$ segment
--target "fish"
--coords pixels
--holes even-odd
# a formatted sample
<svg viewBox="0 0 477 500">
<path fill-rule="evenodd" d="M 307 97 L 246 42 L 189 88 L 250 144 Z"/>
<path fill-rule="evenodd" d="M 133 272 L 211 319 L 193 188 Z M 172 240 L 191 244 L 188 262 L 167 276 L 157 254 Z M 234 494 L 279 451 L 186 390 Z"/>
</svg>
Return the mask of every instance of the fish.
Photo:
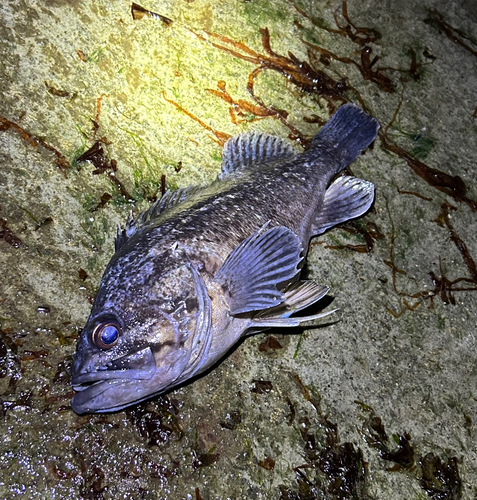
<svg viewBox="0 0 477 500">
<path fill-rule="evenodd" d="M 221 173 L 209 186 L 193 186 L 170 191 L 135 218 L 130 214 L 123 228 L 119 225 L 115 245 L 115 252 L 105 270 L 87 322 L 79 337 L 72 364 L 71 381 L 75 393 L 71 401 L 72 409 L 79 414 L 117 411 L 170 390 L 203 373 L 221 360 L 242 337 L 276 327 L 295 327 L 328 315 L 335 311 L 306 312 L 329 292 L 328 286 L 300 278 L 311 238 L 334 226 L 367 213 L 374 200 L 374 183 L 347 175 L 337 176 L 375 140 L 379 127 L 379 122 L 353 103 L 341 106 L 314 138 L 308 150 L 299 153 L 283 139 L 258 132 L 247 132 L 230 138 L 223 147 Z"/>
</svg>

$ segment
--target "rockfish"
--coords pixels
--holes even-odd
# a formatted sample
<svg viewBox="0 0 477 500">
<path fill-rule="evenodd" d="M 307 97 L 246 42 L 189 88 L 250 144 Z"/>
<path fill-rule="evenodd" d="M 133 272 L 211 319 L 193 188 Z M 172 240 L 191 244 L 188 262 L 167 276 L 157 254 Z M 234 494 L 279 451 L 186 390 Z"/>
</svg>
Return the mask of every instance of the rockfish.
<svg viewBox="0 0 477 500">
<path fill-rule="evenodd" d="M 72 385 L 76 393 L 71 403 L 76 413 L 108 412 L 118 410 L 173 388 L 210 368 L 243 336 L 273 327 L 291 327 L 325 316 L 328 312 L 309 315 L 298 314 L 325 296 L 330 288 L 312 281 L 298 279 L 311 238 L 336 225 L 364 214 L 374 201 L 374 187 L 371 182 L 348 176 L 335 177 L 374 141 L 379 123 L 354 104 L 341 106 L 314 139 L 306 152 L 300 154 L 279 138 L 256 132 L 242 134 L 228 140 L 224 147 L 221 173 L 211 185 L 181 189 L 166 194 L 135 219 L 130 215 L 124 229 L 118 228 L 114 254 L 103 275 L 90 316 L 79 339 L 72 367 Z"/>
</svg>

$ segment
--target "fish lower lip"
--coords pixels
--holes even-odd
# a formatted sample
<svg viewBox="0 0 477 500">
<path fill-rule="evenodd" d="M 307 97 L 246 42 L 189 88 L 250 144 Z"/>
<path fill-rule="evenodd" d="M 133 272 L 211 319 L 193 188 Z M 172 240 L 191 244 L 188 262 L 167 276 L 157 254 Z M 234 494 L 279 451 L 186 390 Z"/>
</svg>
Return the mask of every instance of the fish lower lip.
<svg viewBox="0 0 477 500">
<path fill-rule="evenodd" d="M 127 379 L 116 379 L 114 380 L 102 380 L 91 384 L 87 383 L 83 384 L 80 386 L 73 386 L 76 393 L 72 400 L 71 404 L 74 411 L 79 414 L 91 412 L 113 411 L 115 410 L 114 406 L 106 405 L 101 404 L 101 398 L 111 390 L 113 386 L 121 387 L 126 384 L 135 382 Z M 100 402 L 99 406 L 97 403 L 98 399 Z"/>
</svg>

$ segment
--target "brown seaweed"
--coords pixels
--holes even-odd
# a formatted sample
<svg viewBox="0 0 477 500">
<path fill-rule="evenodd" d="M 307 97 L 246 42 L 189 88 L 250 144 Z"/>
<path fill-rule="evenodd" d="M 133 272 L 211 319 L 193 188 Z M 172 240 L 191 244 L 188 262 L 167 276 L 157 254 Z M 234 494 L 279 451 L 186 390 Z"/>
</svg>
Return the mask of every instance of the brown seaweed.
<svg viewBox="0 0 477 500">
<path fill-rule="evenodd" d="M 116 160 L 107 158 L 103 148 L 104 138 L 100 140 L 96 140 L 91 148 L 90 148 L 76 159 L 76 163 L 83 162 L 90 162 L 95 168 L 92 172 L 93 175 L 107 174 L 107 176 L 117 188 L 121 196 L 127 200 L 132 200 L 132 197 L 126 189 L 124 185 L 120 182 L 116 175 L 118 169 Z M 104 199 L 111 195 L 104 192 L 100 203 L 91 210 L 95 211 L 103 207 L 112 198 Z"/>
<path fill-rule="evenodd" d="M 50 94 L 55 96 L 57 97 L 70 98 L 71 94 L 69 92 L 59 89 L 56 88 L 51 85 L 46 81 L 44 81 L 47 90 Z"/>
<path fill-rule="evenodd" d="M 174 101 L 166 97 L 165 91 L 163 91 L 163 96 L 165 100 L 173 105 L 178 109 L 197 122 L 205 129 L 212 133 L 216 139 L 213 139 L 222 146 L 224 145 L 227 140 L 231 137 L 229 134 L 219 131 L 215 130 L 190 112 Z"/>
<path fill-rule="evenodd" d="M 258 465 L 268 471 L 273 470 L 275 466 L 275 460 L 272 458 L 267 456 L 267 457 L 264 458 L 264 460 L 257 461 L 257 465 Z"/>
<path fill-rule="evenodd" d="M 435 297 L 439 297 L 443 303 L 455 305 L 454 292 L 460 292 L 477 291 L 477 265 L 468 248 L 451 223 L 449 215 L 449 210 L 458 210 L 447 203 L 443 203 L 441 207 L 441 212 L 434 221 L 441 227 L 447 228 L 450 234 L 450 239 L 461 254 L 470 276 L 465 277 L 461 277 L 451 280 L 445 276 L 442 266 L 442 259 L 439 257 L 439 268 L 440 276 L 436 275 L 434 271 L 430 271 L 428 275 L 434 285 L 434 289 L 430 290 L 428 289 L 410 294 L 399 290 L 397 286 L 397 274 L 406 275 L 405 271 L 397 267 L 395 263 L 395 242 L 396 236 L 394 223 L 387 205 L 391 226 L 390 258 L 383 262 L 392 269 L 392 279 L 394 292 L 401 297 L 403 306 L 399 312 L 397 312 L 385 305 L 386 310 L 395 317 L 400 317 L 405 310 L 414 310 L 426 300 L 430 300 L 430 307 L 433 307 Z M 410 304 L 406 299 L 411 299 L 415 300 L 414 304 Z M 471 286 L 462 286 L 466 284 Z"/>
<path fill-rule="evenodd" d="M 458 202 L 465 202 L 473 211 L 477 211 L 477 201 L 471 199 L 466 196 L 466 186 L 462 178 L 459 175 L 453 176 L 435 168 L 427 165 L 413 156 L 403 148 L 392 141 L 389 136 L 388 131 L 391 126 L 396 120 L 403 102 L 403 94 L 402 92 L 400 101 L 391 120 L 386 127 L 380 129 L 378 134 L 384 149 L 391 152 L 404 159 L 413 172 L 427 182 L 429 185 L 451 197 Z"/>
<path fill-rule="evenodd" d="M 296 10 L 304 17 L 312 22 L 317 27 L 333 34 L 338 34 L 347 38 L 359 45 L 366 45 L 370 43 L 373 43 L 380 39 L 382 35 L 379 31 L 373 28 L 363 27 L 356 26 L 350 19 L 347 8 L 347 1 L 342 1 L 342 16 L 347 24 L 341 24 L 337 15 L 334 11 L 334 18 L 337 28 L 331 28 L 323 21 L 311 16 L 298 6 L 292 0 L 292 3 Z"/>
<path fill-rule="evenodd" d="M 238 124 L 245 121 L 253 121 L 269 117 L 273 117 L 286 116 L 289 114 L 284 111 L 266 107 L 262 104 L 254 104 L 242 99 L 234 100 L 230 94 L 226 91 L 226 82 L 221 80 L 217 84 L 218 90 L 210 89 L 205 89 L 210 93 L 218 97 L 226 102 L 230 105 L 229 111 L 231 118 L 232 124 Z"/>
<path fill-rule="evenodd" d="M 379 229 L 376 223 L 372 222 L 367 222 L 366 227 L 359 221 L 351 220 L 337 227 L 349 233 L 361 235 L 365 241 L 365 243 L 356 245 L 351 244 L 339 245 L 327 245 L 324 247 L 328 249 L 339 250 L 347 249 L 359 253 L 369 253 L 373 250 L 375 241 L 384 239 L 384 236 Z"/>
<path fill-rule="evenodd" d="M 251 392 L 258 394 L 267 394 L 272 390 L 273 386 L 271 382 L 270 381 L 258 380 L 252 380 L 253 387 L 252 385 Z"/>
<path fill-rule="evenodd" d="M 471 199 L 466 196 L 466 186 L 461 177 L 457 175 L 453 176 L 435 168 L 429 166 L 415 158 L 401 147 L 391 141 L 385 132 L 379 131 L 382 146 L 387 150 L 392 152 L 405 160 L 407 164 L 413 171 L 417 175 L 427 182 L 429 185 L 451 197 L 458 202 L 465 202 L 473 211 L 477 211 L 477 201 Z"/>
<path fill-rule="evenodd" d="M 283 345 L 280 342 L 275 335 L 268 335 L 265 341 L 261 342 L 259 345 L 259 351 L 262 352 L 267 352 L 271 350 L 283 349 Z"/>
<path fill-rule="evenodd" d="M 52 152 L 56 157 L 55 162 L 57 166 L 66 178 L 68 169 L 72 168 L 69 161 L 55 148 L 39 137 L 27 131 L 15 123 L 0 115 L 0 131 L 4 131 L 10 129 L 14 132 L 20 135 L 23 140 L 34 147 L 40 146 L 45 149 Z"/>
<path fill-rule="evenodd" d="M 460 478 L 456 457 L 451 457 L 445 462 L 439 457 L 432 453 L 428 453 L 419 460 L 422 472 L 422 477 L 420 480 L 420 485 L 433 500 L 459 500 L 462 496 L 462 482 Z"/>
<path fill-rule="evenodd" d="M 313 425 L 309 417 L 300 417 L 298 429 L 304 443 L 303 448 L 306 463 L 292 468 L 295 472 L 298 488 L 298 492 L 280 485 L 281 499 L 307 500 L 322 498 L 331 498 L 343 500 L 366 498 L 366 487 L 367 465 L 364 460 L 362 451 L 349 442 L 340 443 L 337 425 L 331 422 L 327 416 L 322 413 L 320 401 L 303 383 L 297 375 L 294 378 L 300 389 L 304 398 L 311 403 L 316 411 L 316 416 L 319 432 L 312 432 Z"/>
<path fill-rule="evenodd" d="M 475 56 L 477 56 L 477 41 L 474 40 L 463 31 L 450 25 L 445 19 L 442 13 L 436 10 L 428 9 L 429 15 L 424 21 L 425 24 L 431 25 L 437 27 L 439 31 L 444 33 L 449 40 L 465 49 Z"/>
<path fill-rule="evenodd" d="M 0 218 L 0 240 L 2 239 L 11 246 L 15 248 L 19 248 L 23 243 L 21 239 L 17 237 L 13 231 L 9 228 L 7 224 L 7 220 L 3 218 Z"/>
<path fill-rule="evenodd" d="M 374 83 L 384 92 L 395 92 L 395 83 L 386 75 L 382 72 L 386 70 L 405 71 L 405 70 L 390 68 L 376 68 L 375 66 L 379 58 L 376 56 L 371 60 L 372 49 L 368 46 L 363 47 L 361 51 L 361 56 L 359 62 L 349 57 L 345 57 L 339 56 L 330 51 L 312 43 L 302 40 L 304 44 L 308 46 L 312 51 L 317 52 L 322 56 L 342 62 L 346 64 L 351 64 L 358 68 L 364 80 Z"/>
<path fill-rule="evenodd" d="M 242 419 L 240 412 L 237 409 L 236 411 L 232 411 L 228 413 L 224 420 L 220 422 L 220 426 L 225 429 L 232 430 L 236 429 L 239 424 L 241 423 Z"/>
<path fill-rule="evenodd" d="M 174 21 L 160 14 L 150 11 L 139 5 L 133 2 L 131 8 L 131 13 L 134 20 L 140 20 L 145 16 L 153 19 L 157 19 L 161 21 L 164 26 L 171 26 Z"/>
<path fill-rule="evenodd" d="M 97 140 L 90 148 L 76 159 L 76 163 L 83 162 L 88 162 L 92 164 L 95 168 L 91 174 L 95 175 L 101 174 L 109 170 L 117 171 L 117 163 L 106 158 L 102 144 L 102 140 Z"/>
<path fill-rule="evenodd" d="M 164 397 L 159 397 L 156 404 L 145 402 L 126 410 L 126 414 L 131 423 L 135 426 L 139 433 L 147 442 L 148 446 L 158 446 L 167 442 L 171 439 L 180 440 L 185 435 L 179 425 L 178 414 L 178 408 L 170 398 L 166 396 Z"/>
<path fill-rule="evenodd" d="M 356 401 L 369 416 L 363 418 L 363 424 L 360 432 L 369 446 L 378 450 L 379 455 L 383 460 L 395 462 L 394 466 L 386 470 L 390 472 L 412 472 L 418 464 L 421 476 L 419 480 L 421 488 L 434 500 L 459 500 L 462 496 L 462 484 L 458 469 L 457 457 L 452 457 L 445 461 L 431 452 L 422 457 L 418 458 L 410 442 L 410 435 L 405 432 L 401 435 L 393 435 L 394 440 L 398 445 L 397 450 L 391 450 L 389 446 L 389 439 L 386 433 L 380 417 L 376 416 L 373 409 L 368 406 Z"/>
<path fill-rule="evenodd" d="M 336 81 L 324 72 L 313 67 L 308 62 L 299 60 L 295 55 L 288 51 L 288 57 L 280 55 L 272 50 L 270 43 L 270 36 L 268 28 L 261 28 L 261 32 L 263 53 L 252 50 L 242 42 L 238 42 L 228 37 L 215 33 L 205 31 L 208 38 L 198 33 L 192 31 L 197 37 L 205 42 L 209 41 L 211 45 L 240 59 L 252 63 L 257 66 L 249 75 L 247 89 L 254 100 L 259 106 L 267 108 L 254 91 L 254 85 L 258 75 L 265 71 L 272 70 L 284 75 L 288 81 L 298 87 L 301 91 L 313 94 L 317 94 L 328 101 L 330 109 L 334 109 L 336 102 L 343 103 L 347 101 L 343 93 L 349 88 L 345 80 Z M 286 124 L 286 115 L 275 108 L 276 117 Z"/>
</svg>

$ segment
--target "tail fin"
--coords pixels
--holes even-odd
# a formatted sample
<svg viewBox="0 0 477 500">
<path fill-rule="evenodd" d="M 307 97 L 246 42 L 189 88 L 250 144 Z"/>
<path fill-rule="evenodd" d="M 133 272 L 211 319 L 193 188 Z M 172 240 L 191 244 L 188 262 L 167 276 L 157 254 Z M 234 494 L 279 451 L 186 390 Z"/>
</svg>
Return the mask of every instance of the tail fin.
<svg viewBox="0 0 477 500">
<path fill-rule="evenodd" d="M 339 159 L 339 167 L 336 172 L 340 171 L 352 162 L 365 149 L 372 143 L 376 136 L 380 126 L 377 120 L 367 114 L 359 107 L 353 104 L 346 104 L 341 106 L 312 141 L 311 152 L 315 149 L 327 151 L 336 152 Z"/>
</svg>

